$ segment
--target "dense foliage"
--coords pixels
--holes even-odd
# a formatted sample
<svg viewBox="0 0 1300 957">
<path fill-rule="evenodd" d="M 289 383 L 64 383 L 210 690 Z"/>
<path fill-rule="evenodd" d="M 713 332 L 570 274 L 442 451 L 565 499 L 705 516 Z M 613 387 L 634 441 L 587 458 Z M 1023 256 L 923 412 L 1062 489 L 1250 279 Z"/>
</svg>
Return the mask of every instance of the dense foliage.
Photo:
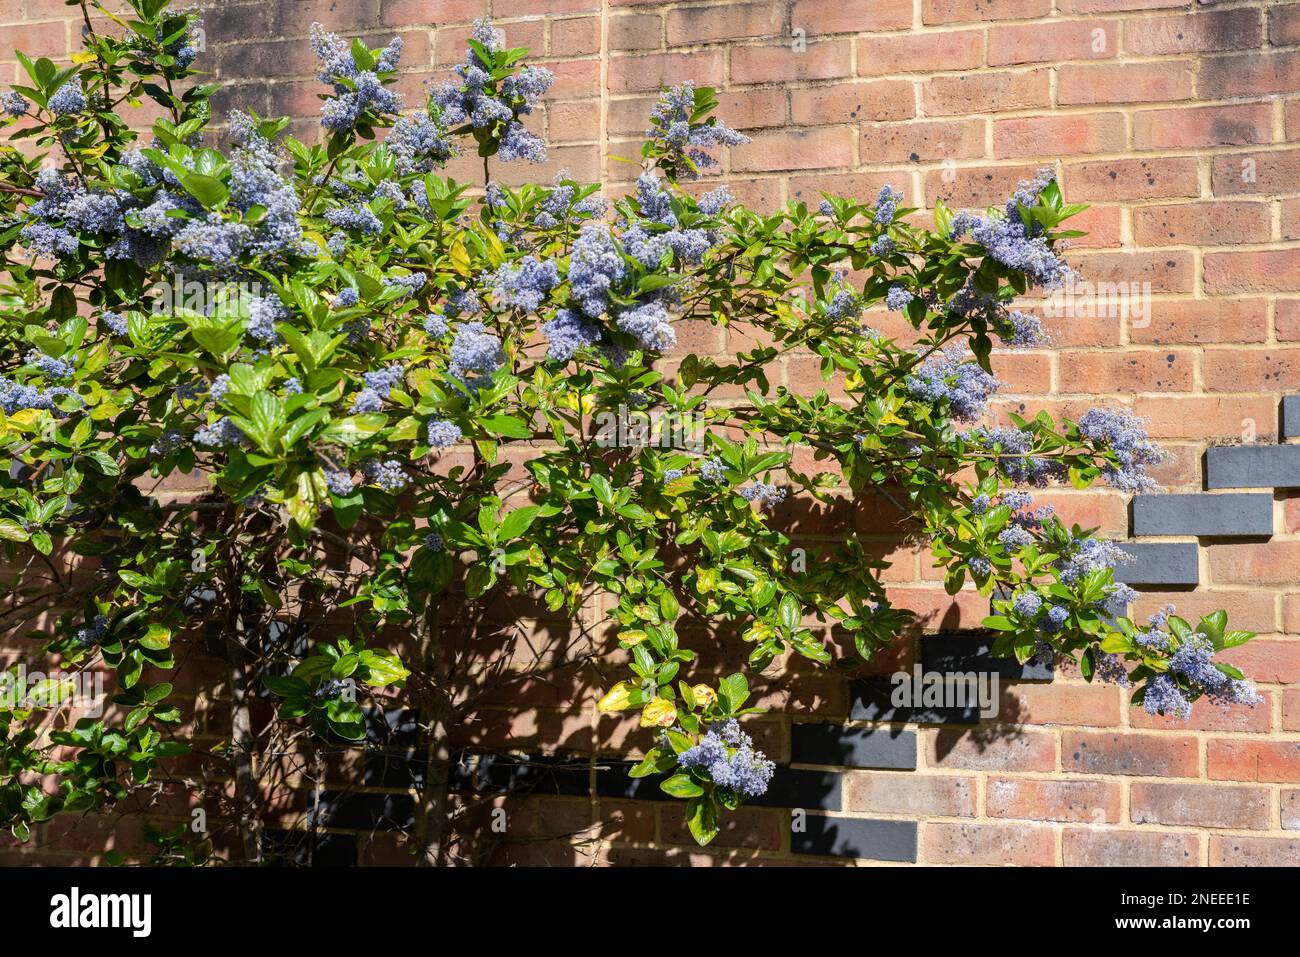
<svg viewBox="0 0 1300 957">
<path fill-rule="evenodd" d="M 574 613 L 597 592 L 614 597 L 610 632 L 628 659 L 628 677 L 605 690 L 602 711 L 636 711 L 661 737 L 632 773 L 664 775 L 663 790 L 688 801 L 691 831 L 706 844 L 724 811 L 765 790 L 773 768 L 742 730 L 750 686 L 738 661 L 723 679 L 701 670 L 683 632 L 699 627 L 742 631 L 757 671 L 792 654 L 848 672 L 889 646 L 914 616 L 889 601 L 875 544 L 848 520 L 833 545 L 795 540 L 787 520 L 795 503 L 835 506 L 884 493 L 945 568 L 949 592 L 972 587 L 991 599 L 998 654 L 1075 658 L 1084 675 L 1128 682 L 1149 711 L 1185 714 L 1196 697 L 1250 702 L 1254 689 L 1213 653 L 1248 639 L 1215 614 L 1194 627 L 1164 614 L 1140 628 L 1123 615 L 1134 594 L 1112 579 L 1118 548 L 1034 505 L 1026 488 L 1061 482 L 1142 490 L 1158 452 L 1128 413 L 1097 409 L 1073 423 L 1042 414 L 996 427 L 984 421 L 994 345 L 1040 342 L 1038 323 L 1010 307 L 1016 295 L 1065 281 L 1062 223 L 1073 214 L 1049 171 L 986 213 L 938 212 L 930 230 L 891 188 L 870 202 L 833 198 L 764 215 L 736 205 L 725 188 L 685 189 L 742 137 L 714 118 L 712 92 L 686 84 L 665 91 L 649 122 L 636 189 L 613 202 L 569 178 L 510 190 L 491 181 L 492 164 L 546 158 L 525 119 L 553 80 L 485 23 L 476 26 L 465 63 L 411 113 L 390 88 L 402 51 L 312 32 L 324 88 L 319 146 L 284 136 L 287 120 L 232 113 L 222 149 L 194 63 L 194 14 L 169 12 L 166 0 L 133 0 L 111 35 L 89 29 L 71 66 L 20 57 L 27 79 L 2 99 L 15 145 L 0 155 L 0 444 L 14 466 L 0 478 L 0 532 L 6 559 L 2 626 L 69 670 L 113 669 L 112 707 L 98 718 L 28 701 L 0 705 L 0 820 L 21 838 L 53 815 L 122 801 L 190 749 L 170 680 L 177 644 L 206 631 L 228 660 L 231 739 L 201 757 L 229 764 L 247 851 L 257 858 L 258 738 L 360 741 L 369 691 L 383 690 L 418 709 L 431 760 L 444 765 L 454 709 L 442 663 L 445 630 L 516 593 Z M 630 409 L 640 422 L 697 426 L 685 441 L 610 441 L 595 423 Z M 423 787 L 418 851 L 437 861 L 446 773 L 433 768 Z M 684 327 L 727 326 L 748 342 L 725 361 L 676 347 Z M 816 357 L 837 398 L 816 382 L 774 386 L 772 370 L 792 354 Z M 901 345 L 863 326 L 864 310 L 879 303 L 906 316 L 918 341 Z M 437 172 L 463 150 L 483 157 L 481 191 Z M 163 114 L 144 138 L 128 127 L 122 107 L 151 100 Z M 161 496 L 164 483 L 187 472 L 208 478 L 201 496 Z M 264 687 L 278 704 L 272 728 L 253 727 L 248 707 Z"/>
</svg>

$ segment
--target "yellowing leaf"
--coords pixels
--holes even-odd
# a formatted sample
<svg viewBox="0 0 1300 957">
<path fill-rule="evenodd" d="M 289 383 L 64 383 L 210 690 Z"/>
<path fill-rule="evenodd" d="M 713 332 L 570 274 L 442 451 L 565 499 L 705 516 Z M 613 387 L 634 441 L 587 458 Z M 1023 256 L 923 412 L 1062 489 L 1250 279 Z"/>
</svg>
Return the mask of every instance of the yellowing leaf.
<svg viewBox="0 0 1300 957">
<path fill-rule="evenodd" d="M 598 701 L 598 711 L 607 713 L 626 710 L 631 706 L 633 693 L 636 689 L 632 683 L 624 681 L 616 684 Z"/>
<path fill-rule="evenodd" d="M 641 713 L 640 727 L 671 727 L 677 720 L 677 709 L 671 702 L 664 698 L 656 697 L 649 702 Z"/>
</svg>

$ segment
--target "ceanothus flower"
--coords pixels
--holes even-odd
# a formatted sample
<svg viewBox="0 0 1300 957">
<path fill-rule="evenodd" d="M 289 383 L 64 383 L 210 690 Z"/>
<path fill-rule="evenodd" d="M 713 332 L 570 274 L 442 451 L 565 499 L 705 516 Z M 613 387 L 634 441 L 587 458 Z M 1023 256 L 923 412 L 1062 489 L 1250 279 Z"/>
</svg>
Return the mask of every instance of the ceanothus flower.
<svg viewBox="0 0 1300 957">
<path fill-rule="evenodd" d="M 973 421 L 981 416 L 989 398 L 1001 385 L 998 379 L 985 371 L 972 361 L 967 361 L 960 347 L 932 354 L 916 371 L 905 379 L 906 388 L 916 398 L 931 402 L 948 400 L 953 417 L 961 421 Z"/>
<path fill-rule="evenodd" d="M 49 109 L 58 116 L 76 115 L 82 113 L 87 108 L 87 101 L 80 77 L 73 77 L 58 89 L 50 98 L 48 102 Z"/>
<path fill-rule="evenodd" d="M 278 296 L 273 293 L 264 297 L 253 297 L 249 303 L 249 317 L 246 328 L 249 334 L 255 338 L 272 345 L 280 343 L 281 339 L 275 328 L 276 324 L 284 322 L 289 318 L 290 313 Z"/>
<path fill-rule="evenodd" d="M 350 471 L 336 469 L 325 470 L 325 478 L 327 489 L 333 494 L 340 497 L 346 497 L 352 494 L 354 490 L 354 485 Z"/>
<path fill-rule="evenodd" d="M 684 175 L 694 179 L 698 174 L 694 170 L 714 167 L 718 160 L 706 150 L 720 146 L 734 147 L 750 142 L 749 137 L 729 128 L 714 117 L 704 124 L 692 124 L 691 119 L 695 106 L 695 88 L 690 81 L 665 90 L 653 108 L 650 117 L 651 126 L 645 133 L 646 138 L 656 143 L 667 158 L 681 167 Z"/>
<path fill-rule="evenodd" d="M 422 110 L 410 116 L 404 116 L 394 125 L 385 142 L 396 157 L 396 169 L 399 174 L 425 173 L 442 166 L 457 153 L 456 147 L 445 125 Z"/>
<path fill-rule="evenodd" d="M 601 331 L 599 327 L 587 321 L 578 313 L 569 309 L 562 309 L 556 312 L 555 318 L 541 325 L 541 331 L 548 341 L 547 357 L 553 361 L 568 362 L 580 349 L 597 344 L 601 338 Z"/>
<path fill-rule="evenodd" d="M 1168 674 L 1159 674 L 1149 679 L 1144 688 L 1143 705 L 1146 712 L 1151 715 L 1173 716 L 1184 719 L 1190 716 L 1192 707 L 1175 679 Z"/>
<path fill-rule="evenodd" d="M 1028 619 L 1033 619 L 1038 613 L 1042 605 L 1042 598 L 1034 591 L 1023 591 L 1018 594 L 1012 603 L 1012 607 L 1016 614 Z"/>
<path fill-rule="evenodd" d="M 888 290 L 886 294 L 885 301 L 887 308 L 894 311 L 903 311 L 913 299 L 914 295 L 904 287 L 897 285 L 893 285 Z"/>
<path fill-rule="evenodd" d="M 83 647 L 88 647 L 98 643 L 107 634 L 109 621 L 107 617 L 102 614 L 96 614 L 86 625 L 78 630 L 73 639 L 76 644 Z"/>
<path fill-rule="evenodd" d="M 391 114 L 401 111 L 401 100 L 399 95 L 385 87 L 375 71 L 360 69 L 356 63 L 349 44 L 317 23 L 311 25 L 311 45 L 320 67 L 317 77 L 320 81 L 333 87 L 335 96 L 326 99 L 322 107 L 322 125 L 333 132 L 342 133 L 352 129 L 368 110 L 381 114 Z M 396 69 L 402 50 L 402 40 L 397 36 L 380 54 L 375 68 L 386 73 Z"/>
<path fill-rule="evenodd" d="M 16 383 L 0 375 L 0 406 L 7 415 L 28 409 L 42 410 L 58 413 L 56 402 L 60 397 L 76 397 L 75 393 L 64 387 L 54 387 L 44 390 L 29 385 Z"/>
<path fill-rule="evenodd" d="M 373 391 L 383 398 L 388 398 L 392 389 L 402 382 L 405 374 L 405 366 L 399 363 L 394 363 L 380 370 L 363 373 L 363 378 L 368 389 Z"/>
<path fill-rule="evenodd" d="M 1059 605 L 1053 605 L 1048 608 L 1046 615 L 1041 623 L 1041 627 L 1045 632 L 1052 633 L 1059 631 L 1064 625 L 1068 618 L 1070 613 L 1067 607 Z"/>
<path fill-rule="evenodd" d="M 728 187 L 724 185 L 701 195 L 697 201 L 700 212 L 707 216 L 715 216 L 719 214 L 729 205 L 736 202 Z"/>
<path fill-rule="evenodd" d="M 560 279 L 555 262 L 550 260 L 542 262 L 529 254 L 518 260 L 503 264 L 487 278 L 499 306 L 516 308 L 526 312 L 537 312 L 548 292 L 560 283 Z"/>
<path fill-rule="evenodd" d="M 126 335 L 128 332 L 128 321 L 126 317 L 116 312 L 109 310 L 104 310 L 100 316 L 100 322 L 114 334 L 119 335 Z"/>
<path fill-rule="evenodd" d="M 898 205 L 904 198 L 903 194 L 890 185 L 886 185 L 880 191 L 874 209 L 874 222 L 880 225 L 887 225 L 894 220 Z"/>
<path fill-rule="evenodd" d="M 0 107 L 6 115 L 12 118 L 18 118 L 26 115 L 29 105 L 26 99 L 20 94 L 15 91 L 10 91 L 0 96 Z"/>
<path fill-rule="evenodd" d="M 75 254 L 79 248 L 80 242 L 77 236 L 62 227 L 54 227 L 42 221 L 25 225 L 20 234 L 21 240 L 26 247 L 37 255 L 49 258 L 54 258 Z"/>
<path fill-rule="evenodd" d="M 429 335 L 436 339 L 441 339 L 446 335 L 449 330 L 449 323 L 445 316 L 434 313 L 429 313 L 423 321 L 423 328 Z"/>
<path fill-rule="evenodd" d="M 703 463 L 700 467 L 700 473 L 701 477 L 708 481 L 717 482 L 724 480 L 726 470 L 726 466 L 721 458 L 715 456 Z"/>
<path fill-rule="evenodd" d="M 332 225 L 340 229 L 350 229 L 358 231 L 365 235 L 376 235 L 382 231 L 383 223 L 367 204 L 354 204 L 328 210 L 323 217 Z"/>
<path fill-rule="evenodd" d="M 461 440 L 463 432 L 456 424 L 444 419 L 435 419 L 430 421 L 427 427 L 427 436 L 429 444 L 433 447 L 440 450 L 449 448 Z"/>
<path fill-rule="evenodd" d="M 592 226 L 582 230 L 574 242 L 571 254 L 568 277 L 572 296 L 587 316 L 598 317 L 604 313 L 608 305 L 610 290 L 626 275 L 626 266 L 609 230 L 602 226 Z"/>
<path fill-rule="evenodd" d="M 383 406 L 383 397 L 373 389 L 365 388 L 359 392 L 350 409 L 352 414 L 366 414 L 380 412 Z"/>
<path fill-rule="evenodd" d="M 243 432 L 227 417 L 223 416 L 215 422 L 203 426 L 195 432 L 193 440 L 196 444 L 208 447 L 220 447 L 245 444 L 247 440 Z"/>
<path fill-rule="evenodd" d="M 344 287 L 335 297 L 332 306 L 335 310 L 340 310 L 352 307 L 358 304 L 359 300 L 359 291 L 354 287 Z"/>
<path fill-rule="evenodd" d="M 678 764 L 685 770 L 698 769 L 705 772 L 716 785 L 728 788 L 745 797 L 758 797 L 766 792 L 776 766 L 760 751 L 754 750 L 752 739 L 740 729 L 735 719 L 728 719 L 716 728 L 711 728 L 694 746 L 678 755 Z"/>
<path fill-rule="evenodd" d="M 1078 422 L 1080 434 L 1099 447 L 1108 448 L 1119 460 L 1119 466 L 1109 465 L 1103 469 L 1103 478 L 1112 486 L 1123 491 L 1143 491 L 1152 488 L 1157 483 L 1146 473 L 1147 465 L 1158 463 L 1163 457 L 1159 447 L 1149 440 L 1141 420 L 1127 412 L 1095 408 L 1086 413 Z"/>
<path fill-rule="evenodd" d="M 425 537 L 424 542 L 425 546 L 434 552 L 443 552 L 445 545 L 443 537 L 437 532 L 429 532 Z"/>
<path fill-rule="evenodd" d="M 367 482 L 386 491 L 393 492 L 401 491 L 409 483 L 409 479 L 404 470 L 400 461 L 394 460 L 381 461 L 376 459 L 371 459 L 362 464 L 362 468 Z"/>
<path fill-rule="evenodd" d="M 1074 584 L 1095 570 L 1113 568 L 1120 564 L 1131 563 L 1134 559 L 1113 541 L 1098 539 L 1076 539 L 1071 543 L 1078 549 L 1073 555 L 1059 559 L 1056 563 L 1062 581 L 1068 584 Z"/>
<path fill-rule="evenodd" d="M 385 288 L 398 288 L 403 290 L 401 298 L 406 298 L 419 292 L 427 284 L 427 276 L 422 270 L 403 276 L 387 276 L 383 281 Z"/>
<path fill-rule="evenodd" d="M 989 559 L 982 556 L 973 556 L 967 560 L 967 565 L 973 574 L 980 578 L 986 577 L 990 574 L 992 567 Z"/>
<path fill-rule="evenodd" d="M 770 483 L 757 481 L 736 490 L 741 497 L 754 504 L 758 505 L 760 509 L 769 509 L 784 501 L 787 495 L 787 490 Z"/>
<path fill-rule="evenodd" d="M 678 220 L 671 206 L 672 199 L 656 172 L 648 169 L 639 176 L 637 183 L 637 199 L 642 217 L 652 222 L 672 227 L 677 226 Z"/>
<path fill-rule="evenodd" d="M 51 357 L 38 350 L 33 349 L 26 355 L 25 360 L 28 364 L 35 365 L 44 376 L 51 379 L 65 379 L 70 378 L 75 374 L 76 368 L 75 362 L 71 359 L 62 359 Z"/>
<path fill-rule="evenodd" d="M 184 444 L 184 437 L 182 431 L 175 429 L 171 429 L 162 433 L 149 447 L 150 454 L 161 457 L 169 455 Z"/>
<path fill-rule="evenodd" d="M 462 323 L 458 328 L 451 347 L 449 369 L 455 377 L 469 384 L 482 377 L 490 377 L 504 362 L 504 352 L 500 340 L 486 329 L 482 322 Z"/>
<path fill-rule="evenodd" d="M 669 322 L 667 313 L 663 305 L 657 301 L 648 303 L 623 311 L 618 315 L 617 322 L 619 329 L 633 337 L 640 348 L 646 351 L 664 352 L 676 344 L 676 334 Z"/>
</svg>

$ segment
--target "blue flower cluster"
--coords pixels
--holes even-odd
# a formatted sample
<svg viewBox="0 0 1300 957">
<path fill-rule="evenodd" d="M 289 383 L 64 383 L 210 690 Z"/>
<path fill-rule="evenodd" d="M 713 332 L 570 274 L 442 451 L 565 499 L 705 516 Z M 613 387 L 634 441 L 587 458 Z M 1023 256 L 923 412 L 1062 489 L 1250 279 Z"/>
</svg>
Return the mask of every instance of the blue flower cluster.
<svg viewBox="0 0 1300 957">
<path fill-rule="evenodd" d="M 618 328 L 631 336 L 636 340 L 638 347 L 646 351 L 663 352 L 673 347 L 676 343 L 676 334 L 669 322 L 667 311 L 661 302 L 654 301 L 621 312 L 617 318 Z"/>
<path fill-rule="evenodd" d="M 887 308 L 893 311 L 901 311 L 907 307 L 914 297 L 912 293 L 905 288 L 899 285 L 893 285 L 888 290 L 886 294 L 885 301 Z"/>
<path fill-rule="evenodd" d="M 1107 448 L 1118 458 L 1118 465 L 1109 465 L 1103 471 L 1103 478 L 1112 486 L 1122 491 L 1138 492 L 1150 489 L 1157 484 L 1147 473 L 1147 466 L 1161 461 L 1162 454 L 1158 446 L 1149 440 L 1141 421 L 1128 412 L 1096 408 L 1087 412 L 1078 422 L 1080 433 L 1096 446 Z"/>
<path fill-rule="evenodd" d="M 340 497 L 346 497 L 352 494 L 354 490 L 354 485 L 350 471 L 339 469 L 331 469 L 325 471 L 326 486 L 331 493 Z"/>
<path fill-rule="evenodd" d="M 362 464 L 362 469 L 367 482 L 386 491 L 396 493 L 405 488 L 409 481 L 400 461 L 396 460 L 383 460 L 371 459 Z"/>
<path fill-rule="evenodd" d="M 916 371 L 905 378 L 904 383 L 910 393 L 916 398 L 933 403 L 947 399 L 953 417 L 960 421 L 973 421 L 982 415 L 988 400 L 1001 386 L 1000 381 L 968 359 L 961 349 L 954 348 L 936 353 L 926 359 Z"/>
<path fill-rule="evenodd" d="M 73 77 L 57 90 L 48 100 L 48 106 L 51 111 L 58 116 L 68 116 L 82 113 L 87 108 L 87 100 L 79 77 Z"/>
<path fill-rule="evenodd" d="M 760 509 L 765 508 L 772 508 L 784 501 L 787 495 L 787 489 L 768 483 L 760 481 L 756 481 L 750 484 L 737 489 L 738 494 L 743 498 L 752 503 L 758 505 Z"/>
<path fill-rule="evenodd" d="M 541 331 L 548 341 L 547 357 L 553 361 L 567 362 L 581 349 L 598 344 L 601 339 L 601 331 L 598 326 L 588 321 L 579 313 L 570 309 L 560 309 L 556 313 L 555 317 L 541 326 Z"/>
<path fill-rule="evenodd" d="M 396 113 L 401 109 L 401 96 L 385 87 L 378 73 L 395 71 L 404 45 L 401 37 L 395 37 L 380 54 L 374 70 L 361 70 L 356 63 L 349 44 L 316 22 L 311 27 L 311 47 L 319 62 L 318 80 L 333 87 L 336 96 L 327 98 L 322 108 L 322 125 L 332 132 L 343 133 L 353 129 L 368 110 L 382 115 Z"/>
<path fill-rule="evenodd" d="M 0 108 L 9 118 L 18 118 L 26 115 L 29 105 L 26 99 L 20 94 L 15 91 L 9 91 L 0 96 Z"/>
<path fill-rule="evenodd" d="M 1034 222 L 1027 224 L 1019 211 L 1020 206 L 1031 207 L 1036 205 L 1043 189 L 1056 178 L 1051 169 L 1041 171 L 1035 181 L 1023 181 L 1001 215 L 983 216 L 967 212 L 960 213 L 952 219 L 950 237 L 956 240 L 969 233 L 972 241 L 984 247 L 993 258 L 1008 268 L 1022 272 L 1035 285 L 1052 288 L 1062 285 L 1072 276 L 1071 271 L 1055 253 L 1041 234 L 1041 228 Z"/>
<path fill-rule="evenodd" d="M 482 322 L 463 323 L 457 329 L 450 352 L 449 372 L 472 389 L 476 388 L 480 379 L 490 377 L 504 362 L 504 352 L 500 340 L 490 332 Z"/>
<path fill-rule="evenodd" d="M 453 68 L 460 82 L 441 83 L 431 92 L 441 120 L 449 126 L 468 124 L 477 130 L 494 130 L 500 141 L 498 155 L 504 162 L 522 159 L 537 163 L 545 162 L 547 156 L 544 142 L 520 123 L 518 118 L 531 113 L 536 103 L 554 82 L 554 74 L 544 68 L 527 67 L 506 77 L 497 84 L 490 73 L 491 65 L 480 59 L 479 53 L 471 48 L 465 62 Z M 470 37 L 491 55 L 504 48 L 504 36 L 485 20 L 478 20 L 473 27 Z"/>
<path fill-rule="evenodd" d="M 775 764 L 760 751 L 754 749 L 752 739 L 742 731 L 736 719 L 728 719 L 716 727 L 711 729 L 692 747 L 678 755 L 678 763 L 683 769 L 703 771 L 716 785 L 728 788 L 741 796 L 752 798 L 766 793 L 775 769 Z"/>
<path fill-rule="evenodd" d="M 573 245 L 568 274 L 571 294 L 585 314 L 592 317 L 600 317 L 608 307 L 610 290 L 623 279 L 626 273 L 626 266 L 609 230 L 603 226 L 592 226 L 582 230 Z"/>
<path fill-rule="evenodd" d="M 215 422 L 203 426 L 194 433 L 193 441 L 200 445 L 214 448 L 235 445 L 245 445 L 247 440 L 243 432 L 227 417 L 223 416 Z"/>
<path fill-rule="evenodd" d="M 543 262 L 528 254 L 518 260 L 503 264 L 486 278 L 495 296 L 496 304 L 501 307 L 516 308 L 526 312 L 536 312 L 541 306 L 548 292 L 561 282 L 555 262 L 550 260 Z"/>
<path fill-rule="evenodd" d="M 667 160 L 680 168 L 684 175 L 693 178 L 698 175 L 695 169 L 706 169 L 717 165 L 717 159 L 706 150 L 721 146 L 735 147 L 750 142 L 749 137 L 727 127 L 715 118 L 701 124 L 693 124 L 691 120 L 695 107 L 695 89 L 693 83 L 687 82 L 664 90 L 651 112 L 650 127 L 646 131 L 646 138 L 657 146 Z"/>
<path fill-rule="evenodd" d="M 898 206 L 905 196 L 891 185 L 885 185 L 880 191 L 874 207 L 873 221 L 879 225 L 887 225 L 893 222 L 896 215 Z"/>
<path fill-rule="evenodd" d="M 66 396 L 75 396 L 75 393 L 65 387 L 54 387 L 43 390 L 29 385 L 17 383 L 0 375 L 0 408 L 9 415 L 28 409 L 32 409 L 57 412 L 56 400 Z"/>
<path fill-rule="evenodd" d="M 275 328 L 276 324 L 285 322 L 291 314 L 277 295 L 272 294 L 265 297 L 255 297 L 249 301 L 249 317 L 246 328 L 251 336 L 269 345 L 277 344 L 282 340 Z"/>
<path fill-rule="evenodd" d="M 446 419 L 435 419 L 430 421 L 427 427 L 427 436 L 429 444 L 434 448 L 442 450 L 449 448 L 461 440 L 463 431 L 455 424 Z"/>
<path fill-rule="evenodd" d="M 425 173 L 442 166 L 458 152 L 454 143 L 441 118 L 431 117 L 427 112 L 421 111 L 409 116 L 404 116 L 394 125 L 385 142 L 396 158 L 396 169 L 399 174 Z"/>
</svg>

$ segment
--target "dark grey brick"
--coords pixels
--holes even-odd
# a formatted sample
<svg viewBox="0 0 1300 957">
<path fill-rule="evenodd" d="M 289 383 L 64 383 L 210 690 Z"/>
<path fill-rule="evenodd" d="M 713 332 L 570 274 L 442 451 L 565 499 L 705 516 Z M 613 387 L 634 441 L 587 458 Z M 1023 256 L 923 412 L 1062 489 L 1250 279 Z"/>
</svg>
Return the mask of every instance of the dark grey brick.
<svg viewBox="0 0 1300 957">
<path fill-rule="evenodd" d="M 1286 438 L 1300 437 L 1300 395 L 1283 397 L 1281 408 L 1281 435 Z"/>
<path fill-rule="evenodd" d="M 1140 495 L 1132 499 L 1132 532 L 1133 536 L 1188 535 L 1212 537 L 1267 537 L 1273 534 L 1273 498 L 1269 492 L 1232 494 L 1207 494 L 1203 493 Z"/>
<path fill-rule="evenodd" d="M 835 772 L 819 771 L 778 766 L 764 795 L 746 800 L 746 804 L 786 808 L 801 808 L 813 810 L 837 811 L 842 809 L 842 776 Z"/>
<path fill-rule="evenodd" d="M 1196 543 L 1163 543 L 1126 541 L 1119 543 L 1120 547 L 1135 560 L 1130 563 L 1121 563 L 1115 567 L 1114 580 L 1132 585 L 1196 585 L 1200 581 Z"/>
<path fill-rule="evenodd" d="M 887 677 L 864 679 L 854 682 L 851 687 L 852 698 L 850 716 L 854 720 L 906 723 L 976 725 L 980 719 L 978 706 L 973 704 L 965 707 L 944 708 L 923 706 L 907 707 L 896 707 L 891 700 L 894 688 L 892 681 Z"/>
<path fill-rule="evenodd" d="M 917 823 L 909 821 L 903 821 L 811 816 L 806 817 L 806 829 L 802 832 L 791 832 L 791 849 L 794 853 L 891 861 L 915 862 L 917 855 Z"/>
<path fill-rule="evenodd" d="M 851 727 L 835 724 L 809 723 L 793 723 L 792 728 L 792 762 L 799 763 L 861 768 L 915 769 L 916 765 L 916 737 L 913 731 L 876 728 Z"/>
<path fill-rule="evenodd" d="M 1222 488 L 1300 488 L 1300 445 L 1216 446 L 1207 450 L 1205 461 L 1206 487 L 1211 489 Z"/>
<path fill-rule="evenodd" d="M 747 799 L 746 804 L 776 807 L 836 811 L 842 809 L 842 779 L 839 773 L 777 766 L 767 792 L 758 798 Z M 679 800 L 664 793 L 659 786 L 665 775 L 654 775 L 642 778 L 630 778 L 627 773 L 636 762 L 600 760 L 597 772 L 597 792 L 600 796 L 653 801 L 672 801 Z"/>
<path fill-rule="evenodd" d="M 414 802 L 408 794 L 383 794 L 352 792 L 321 791 L 318 807 L 314 804 L 308 809 L 307 824 L 349 830 L 406 830 L 414 825 Z"/>
<path fill-rule="evenodd" d="M 923 638 L 921 645 L 923 667 L 925 671 L 944 672 L 969 672 L 996 673 L 1003 679 L 1051 681 L 1054 673 L 1054 664 L 1031 661 L 1022 664 L 1012 656 L 996 656 L 991 653 L 992 637 L 969 634 L 940 634 Z"/>
<path fill-rule="evenodd" d="M 533 793 L 553 795 L 584 796 L 590 793 L 589 766 L 586 759 L 543 756 L 523 758 L 507 755 L 483 754 L 479 759 L 475 785 L 479 791 L 510 793 Z"/>
</svg>

